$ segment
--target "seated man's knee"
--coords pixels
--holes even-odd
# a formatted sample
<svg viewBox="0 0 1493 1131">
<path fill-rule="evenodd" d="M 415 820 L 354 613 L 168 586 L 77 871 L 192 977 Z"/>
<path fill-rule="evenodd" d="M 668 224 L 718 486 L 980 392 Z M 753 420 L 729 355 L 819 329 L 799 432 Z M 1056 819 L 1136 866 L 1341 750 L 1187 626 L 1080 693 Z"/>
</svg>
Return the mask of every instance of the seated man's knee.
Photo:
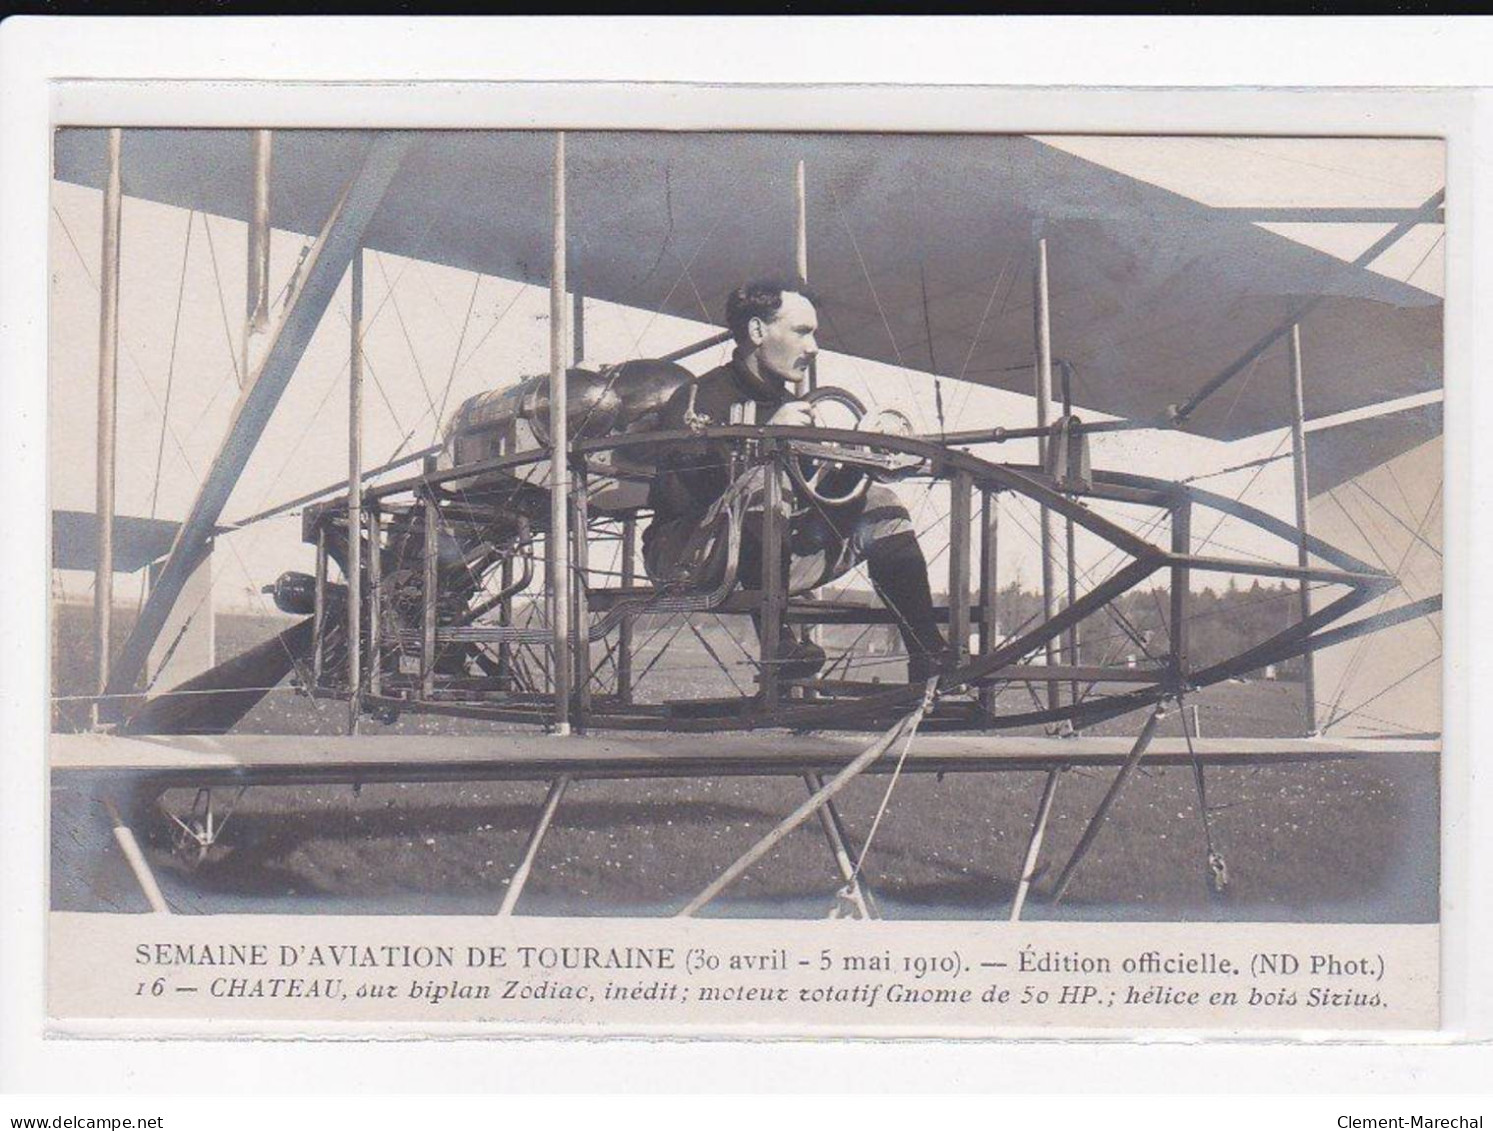
<svg viewBox="0 0 1493 1131">
<path fill-rule="evenodd" d="M 898 496 L 888 487 L 877 483 L 868 491 L 865 507 L 855 523 L 853 539 L 859 557 L 866 559 L 881 552 L 889 542 L 901 540 L 904 535 L 916 545 L 914 527 L 909 512 Z"/>
<path fill-rule="evenodd" d="M 906 514 L 906 508 L 897 492 L 888 485 L 881 483 L 873 483 L 868 488 L 866 496 L 866 509 L 881 508 L 900 508 Z"/>
</svg>

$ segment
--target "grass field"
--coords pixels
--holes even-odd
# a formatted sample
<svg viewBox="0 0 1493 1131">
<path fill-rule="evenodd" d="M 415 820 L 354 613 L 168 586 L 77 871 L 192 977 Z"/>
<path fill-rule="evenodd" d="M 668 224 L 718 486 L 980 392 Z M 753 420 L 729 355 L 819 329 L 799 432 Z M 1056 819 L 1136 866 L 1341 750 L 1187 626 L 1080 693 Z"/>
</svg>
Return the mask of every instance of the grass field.
<svg viewBox="0 0 1493 1131">
<path fill-rule="evenodd" d="M 1144 769 L 1123 795 L 1063 904 L 1053 907 L 1039 898 L 1108 785 L 1112 772 L 1067 772 L 1059 786 L 1044 858 L 1048 863 L 1028 918 L 1435 921 L 1438 911 L 1438 770 L 1434 756 L 1389 755 L 1292 767 L 1212 768 L 1206 778 L 1214 840 L 1227 860 L 1230 882 L 1222 897 L 1209 891 L 1198 792 L 1190 769 Z M 485 913 L 497 907 L 544 793 L 542 783 L 250 789 L 237 807 L 224 848 L 211 863 L 192 871 L 172 859 L 164 824 L 151 831 L 150 854 L 173 906 L 199 912 Z M 519 907 L 528 914 L 666 914 L 700 889 L 805 795 L 796 778 L 578 782 L 566 796 Z M 907 777 L 895 787 L 863 874 L 888 917 L 1004 917 L 1043 777 L 1024 773 Z M 717 905 L 720 913 L 820 916 L 829 911 L 839 879 L 817 825 L 810 822 L 738 882 Z M 1296 684 L 1264 682 L 1222 684 L 1197 696 L 1204 735 L 1294 735 L 1300 731 Z M 255 733 L 339 733 L 344 711 L 282 690 L 268 696 L 239 726 Z M 90 672 L 86 607 L 60 606 L 54 636 L 54 694 L 79 694 Z M 53 906 L 68 909 L 103 908 L 116 898 L 67 864 L 70 818 L 62 798 L 54 818 Z M 713 666 L 702 644 L 686 632 L 674 640 L 650 677 L 668 694 L 713 690 L 699 683 Z M 842 812 L 854 838 L 863 837 L 888 786 L 885 777 L 856 781 L 843 796 Z M 221 616 L 218 623 L 219 655 L 226 656 L 284 626 L 268 618 Z M 364 733 L 482 733 L 494 727 L 470 721 L 407 716 L 388 729 L 369 723 Z M 1096 733 L 1134 734 L 1138 717 L 1110 721 Z M 56 725 L 68 728 L 75 709 L 63 700 Z M 1175 714 L 1160 733 L 1181 734 Z M 192 797 L 172 796 L 185 809 Z"/>
</svg>

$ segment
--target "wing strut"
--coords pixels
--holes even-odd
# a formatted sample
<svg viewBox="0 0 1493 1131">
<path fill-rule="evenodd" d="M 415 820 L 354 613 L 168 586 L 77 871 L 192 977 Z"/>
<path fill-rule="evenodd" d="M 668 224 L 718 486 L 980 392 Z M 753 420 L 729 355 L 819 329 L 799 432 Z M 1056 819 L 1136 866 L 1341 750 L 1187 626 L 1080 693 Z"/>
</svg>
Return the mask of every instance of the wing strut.
<svg viewBox="0 0 1493 1131">
<path fill-rule="evenodd" d="M 357 173 L 349 181 L 305 261 L 302 284 L 272 334 L 261 363 L 242 392 L 223 441 L 184 523 L 179 529 L 170 554 L 110 675 L 105 694 L 116 696 L 133 693 L 150 649 L 190 574 L 208 553 L 219 517 L 361 241 L 362 236 L 415 138 L 410 134 L 393 132 L 376 135 Z"/>
<path fill-rule="evenodd" d="M 550 567 L 547 580 L 550 592 L 554 682 L 554 709 L 553 732 L 560 736 L 569 735 L 572 680 L 570 628 L 572 587 L 569 524 L 570 516 L 570 484 L 567 389 L 567 359 L 566 204 L 565 133 L 559 132 L 555 140 L 552 193 L 552 263 L 550 283 L 550 358 L 551 512 L 549 539 Z"/>
<path fill-rule="evenodd" d="M 826 805 L 853 780 L 878 760 L 903 737 L 910 742 L 934 698 L 937 681 L 930 681 L 921 702 L 812 795 L 744 853 L 674 917 L 691 918 L 792 832 Z"/>
<path fill-rule="evenodd" d="M 94 619 L 96 676 L 96 689 L 102 696 L 111 682 L 110 659 L 114 557 L 113 542 L 116 476 L 118 323 L 119 319 L 120 237 L 122 210 L 122 188 L 121 171 L 122 131 L 116 128 L 108 131 L 108 158 L 103 210 L 102 261 L 100 275 L 100 326 L 96 484 L 97 550 L 95 565 Z M 89 713 L 94 726 L 100 721 L 100 706 L 96 702 Z"/>
<path fill-rule="evenodd" d="M 1291 431 L 1296 524 L 1298 535 L 1296 542 L 1298 565 L 1303 570 L 1310 566 L 1310 556 L 1307 538 L 1309 531 L 1307 456 L 1304 411 L 1303 374 L 1300 324 L 1292 325 L 1289 342 L 1291 397 Z M 1304 716 L 1307 736 L 1318 733 L 1314 653 L 1309 650 L 1302 654 L 1302 692 Z M 1298 582 L 1298 600 L 1299 620 L 1306 620 L 1311 614 L 1310 583 L 1304 578 Z"/>
<path fill-rule="evenodd" d="M 1108 813 L 1139 764 L 1154 737 L 1158 725 L 1166 713 L 1164 704 L 1158 704 L 1147 719 L 1130 752 L 1084 830 L 1078 843 L 1054 885 L 1051 901 L 1055 905 L 1061 901 L 1077 868 L 1085 857 L 1105 823 Z"/>
<path fill-rule="evenodd" d="M 1225 369 L 1209 380 L 1188 401 L 1172 410 L 1170 423 L 1179 427 L 1208 399 L 1272 346 L 1292 331 L 1326 296 L 1325 290 L 1294 308 L 1283 322 L 1267 334 Z M 1446 193 L 1442 190 L 1433 195 L 1417 210 L 1389 231 L 1349 264 L 1344 265 L 1343 271 L 1366 268 L 1419 224 L 1437 222 Z"/>
</svg>

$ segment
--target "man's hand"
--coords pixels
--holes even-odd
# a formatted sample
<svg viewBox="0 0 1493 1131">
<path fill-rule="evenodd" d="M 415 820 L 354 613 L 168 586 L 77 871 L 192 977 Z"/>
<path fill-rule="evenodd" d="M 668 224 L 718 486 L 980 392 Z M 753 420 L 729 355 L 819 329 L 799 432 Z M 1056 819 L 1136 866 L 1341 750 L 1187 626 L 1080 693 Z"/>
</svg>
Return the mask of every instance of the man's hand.
<svg viewBox="0 0 1493 1131">
<path fill-rule="evenodd" d="M 789 401 L 778 408 L 767 421 L 767 425 L 782 426 L 810 427 L 815 424 L 812 406 L 805 401 Z"/>
</svg>

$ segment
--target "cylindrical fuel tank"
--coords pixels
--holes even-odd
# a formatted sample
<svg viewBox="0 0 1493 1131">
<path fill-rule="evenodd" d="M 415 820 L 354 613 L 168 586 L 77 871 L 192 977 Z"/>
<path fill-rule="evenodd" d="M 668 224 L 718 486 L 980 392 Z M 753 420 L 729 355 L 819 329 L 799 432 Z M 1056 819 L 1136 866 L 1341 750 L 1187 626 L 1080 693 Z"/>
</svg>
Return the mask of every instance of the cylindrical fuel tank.
<svg viewBox="0 0 1493 1131">
<path fill-rule="evenodd" d="M 566 390 L 568 431 L 571 441 L 595 438 L 609 434 L 616 424 L 620 405 L 618 394 L 609 384 L 604 374 L 578 368 L 567 370 Z M 547 375 L 524 381 L 525 393 L 522 410 L 540 444 L 549 444 L 550 406 L 550 381 Z"/>
<path fill-rule="evenodd" d="M 540 375 L 523 378 L 515 385 L 474 395 L 458 406 L 447 425 L 442 463 L 454 467 L 530 447 L 549 443 L 549 376 Z M 614 428 L 621 403 L 602 375 L 579 367 L 567 371 L 567 415 L 572 439 L 591 438 L 609 433 Z"/>
<path fill-rule="evenodd" d="M 694 379 L 688 370 L 671 362 L 643 359 L 605 367 L 599 372 L 575 367 L 567 371 L 567 414 L 571 439 L 590 439 L 618 432 L 645 432 L 669 426 L 659 418 L 662 409 L 679 389 Z M 549 376 L 530 376 L 507 388 L 477 394 L 459 405 L 447 426 L 441 462 L 445 467 L 456 467 L 549 443 Z"/>
<path fill-rule="evenodd" d="M 680 389 L 694 380 L 690 371 L 673 362 L 649 359 L 622 362 L 603 371 L 621 401 L 616 430 L 635 433 L 678 427 L 661 419 L 662 410 Z"/>
</svg>

